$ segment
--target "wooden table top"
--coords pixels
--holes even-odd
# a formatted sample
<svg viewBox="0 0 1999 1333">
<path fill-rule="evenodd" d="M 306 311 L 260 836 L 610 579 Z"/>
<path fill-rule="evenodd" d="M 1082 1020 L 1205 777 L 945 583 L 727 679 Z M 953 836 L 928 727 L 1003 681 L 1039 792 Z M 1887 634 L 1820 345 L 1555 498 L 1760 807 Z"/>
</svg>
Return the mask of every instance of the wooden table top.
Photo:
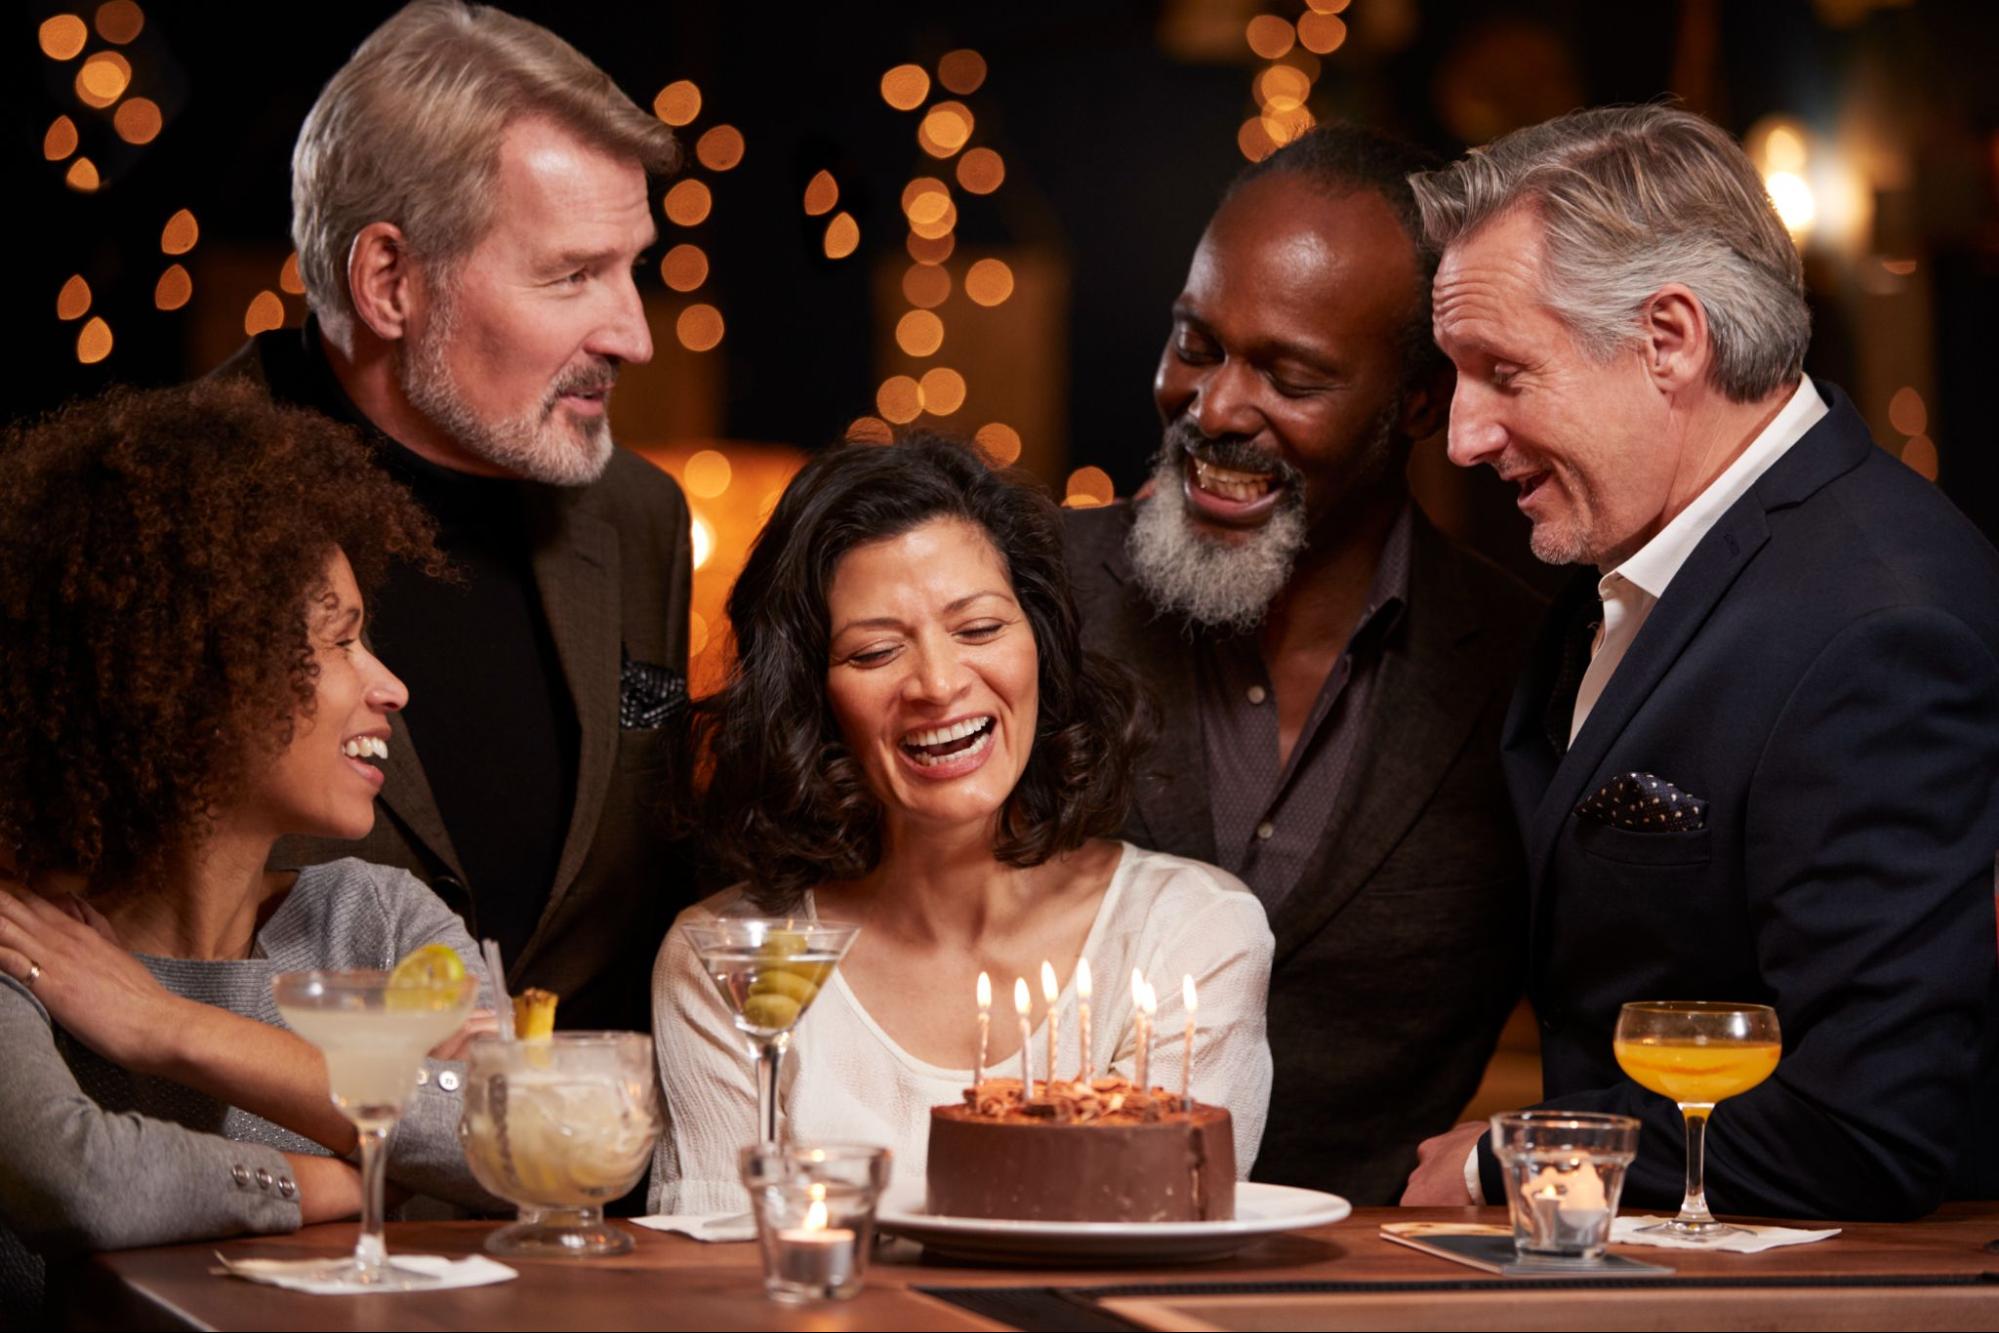
<svg viewBox="0 0 1999 1333">
<path fill-rule="evenodd" d="M 319 1298 L 210 1274 L 216 1250 L 239 1257 L 335 1257 L 352 1250 L 353 1223 L 316 1226 L 291 1235 L 93 1255 L 64 1276 L 59 1310 L 72 1328 L 582 1329 L 1001 1329 L 1009 1327 L 917 1290 L 924 1287 L 1084 1287 L 1309 1282 L 1341 1284 L 1339 1291 L 1281 1294 L 1181 1295 L 1164 1302 L 1153 1292 L 1126 1293 L 1106 1307 L 1139 1326 L 1193 1328 L 1505 1328 L 1842 1327 L 1999 1328 L 1999 1203 L 1953 1205 L 1918 1223 L 1853 1225 L 1831 1240 L 1744 1256 L 1631 1246 L 1627 1254 L 1676 1267 L 1679 1280 L 1622 1290 L 1600 1285 L 1578 1289 L 1496 1278 L 1384 1241 L 1376 1230 L 1384 1221 L 1505 1221 L 1505 1209 L 1359 1209 L 1343 1223 L 1265 1239 L 1227 1260 L 1155 1268 L 1031 1269 L 930 1264 L 906 1241 L 886 1245 L 870 1268 L 866 1290 L 851 1301 L 792 1308 L 764 1299 L 755 1244 L 706 1244 L 634 1227 L 635 1252 L 609 1261 L 506 1260 L 521 1276 L 498 1285 L 434 1293 Z M 390 1253 L 477 1254 L 494 1222 L 393 1223 Z M 1701 1279 L 1757 1279 L 1750 1286 L 1714 1286 Z"/>
</svg>

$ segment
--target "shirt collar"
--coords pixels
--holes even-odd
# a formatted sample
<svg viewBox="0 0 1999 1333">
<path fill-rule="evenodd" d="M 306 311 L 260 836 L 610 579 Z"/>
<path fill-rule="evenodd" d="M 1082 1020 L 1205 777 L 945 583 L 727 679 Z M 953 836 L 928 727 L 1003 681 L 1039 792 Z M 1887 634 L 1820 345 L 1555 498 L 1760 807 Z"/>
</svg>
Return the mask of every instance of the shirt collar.
<svg viewBox="0 0 1999 1333">
<path fill-rule="evenodd" d="M 1829 411 L 1809 377 L 1803 376 L 1793 394 L 1768 425 L 1751 442 L 1740 455 L 1642 548 L 1600 579 L 1599 590 L 1621 578 L 1656 600 L 1708 532 L 1742 495 Z"/>
</svg>

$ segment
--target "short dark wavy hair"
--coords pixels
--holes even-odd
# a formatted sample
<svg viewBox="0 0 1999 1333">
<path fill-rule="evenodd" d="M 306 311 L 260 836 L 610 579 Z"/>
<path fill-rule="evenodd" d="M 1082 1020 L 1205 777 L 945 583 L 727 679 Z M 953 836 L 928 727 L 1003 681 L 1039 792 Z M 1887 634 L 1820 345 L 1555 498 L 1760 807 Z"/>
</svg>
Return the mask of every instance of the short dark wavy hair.
<svg viewBox="0 0 1999 1333">
<path fill-rule="evenodd" d="M 1001 814 L 994 855 L 1007 865 L 1030 866 L 1120 828 L 1131 798 L 1136 758 L 1153 736 L 1152 712 L 1125 669 L 1085 649 L 1064 559 L 1058 511 L 1041 490 L 995 469 L 971 446 L 926 432 L 907 432 L 891 445 L 841 444 L 811 459 L 786 489 L 728 598 L 736 658 L 724 687 L 695 709 L 697 740 L 713 768 L 701 810 L 709 855 L 766 910 L 787 911 L 814 884 L 862 877 L 879 863 L 882 808 L 840 735 L 825 691 L 831 639 L 826 595 L 840 560 L 858 545 L 896 537 L 934 518 L 961 518 L 984 532 L 1003 562 L 1038 649 L 1038 719 L 1029 762 Z"/>
<path fill-rule="evenodd" d="M 260 759 L 280 753 L 315 702 L 318 669 L 307 622 L 308 603 L 324 590 L 325 562 L 335 547 L 344 551 L 363 590 L 377 582 L 395 556 L 435 565 L 429 521 L 405 492 L 372 464 L 369 450 L 352 431 L 317 413 L 279 406 L 246 382 L 207 382 L 148 392 L 118 389 L 8 431 L 0 447 L 0 858 L 25 875 L 50 870 L 83 872 L 101 886 L 151 874 L 207 836 L 214 815 L 239 797 Z"/>
</svg>

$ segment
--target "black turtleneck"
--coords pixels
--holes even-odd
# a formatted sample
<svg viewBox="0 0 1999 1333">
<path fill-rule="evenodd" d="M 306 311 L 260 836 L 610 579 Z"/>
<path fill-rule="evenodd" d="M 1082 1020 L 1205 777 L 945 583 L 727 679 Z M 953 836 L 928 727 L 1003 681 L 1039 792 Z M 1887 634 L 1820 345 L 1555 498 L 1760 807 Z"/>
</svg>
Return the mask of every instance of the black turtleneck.
<svg viewBox="0 0 1999 1333">
<path fill-rule="evenodd" d="M 525 504 L 531 483 L 474 476 L 431 464 L 375 429 L 344 394 L 326 361 L 310 323 L 299 340 L 265 348 L 264 365 L 274 394 L 364 428 L 378 444 L 381 465 L 407 488 L 438 525 L 437 544 L 451 566 L 451 577 L 440 581 L 409 565 L 396 564 L 368 602 L 369 637 L 377 654 L 408 686 L 411 699 L 404 716 L 438 808 L 469 882 L 475 937 L 493 937 L 509 961 L 519 957 L 547 902 L 573 807 L 579 744 L 578 722 L 532 572 L 533 534 Z"/>
</svg>

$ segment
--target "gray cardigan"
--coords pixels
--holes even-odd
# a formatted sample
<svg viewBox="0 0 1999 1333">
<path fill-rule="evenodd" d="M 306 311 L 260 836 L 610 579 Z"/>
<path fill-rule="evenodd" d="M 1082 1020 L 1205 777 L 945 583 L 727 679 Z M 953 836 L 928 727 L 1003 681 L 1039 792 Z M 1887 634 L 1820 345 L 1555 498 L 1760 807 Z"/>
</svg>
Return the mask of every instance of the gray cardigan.
<svg viewBox="0 0 1999 1333">
<path fill-rule="evenodd" d="M 43 1266 L 39 1255 L 182 1242 L 234 1234 L 287 1232 L 301 1225 L 298 1205 L 281 1186 L 290 1174 L 283 1153 L 330 1155 L 323 1145 L 166 1079 L 136 1075 L 106 1060 L 57 1027 L 32 992 L 0 973 L 0 1309 L 35 1310 L 40 1304 Z M 311 969 L 386 968 L 421 945 L 438 940 L 456 949 L 480 982 L 480 1006 L 492 1004 L 483 964 L 461 920 L 415 878 L 403 870 L 347 859 L 307 868 L 255 936 L 251 958 L 239 961 L 201 961 L 138 956 L 166 990 L 281 1027 L 271 981 L 279 973 Z M 388 1175 L 408 1190 L 478 1209 L 497 1206 L 472 1179 L 457 1140 L 463 1065 L 428 1060 L 426 1074 L 391 1141 Z"/>
</svg>

